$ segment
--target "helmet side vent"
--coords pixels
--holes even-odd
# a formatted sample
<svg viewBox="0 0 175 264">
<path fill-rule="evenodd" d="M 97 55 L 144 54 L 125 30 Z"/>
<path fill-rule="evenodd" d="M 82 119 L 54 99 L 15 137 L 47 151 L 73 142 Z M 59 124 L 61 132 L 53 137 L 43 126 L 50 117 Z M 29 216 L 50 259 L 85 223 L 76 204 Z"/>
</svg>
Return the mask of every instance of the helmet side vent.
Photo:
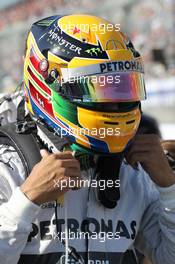
<svg viewBox="0 0 175 264">
<path fill-rule="evenodd" d="M 119 122 L 113 122 L 105 121 L 104 124 L 111 125 L 119 125 Z"/>
<path fill-rule="evenodd" d="M 131 121 L 127 121 L 126 124 L 131 124 L 135 122 L 135 120 L 129 120 Z"/>
</svg>

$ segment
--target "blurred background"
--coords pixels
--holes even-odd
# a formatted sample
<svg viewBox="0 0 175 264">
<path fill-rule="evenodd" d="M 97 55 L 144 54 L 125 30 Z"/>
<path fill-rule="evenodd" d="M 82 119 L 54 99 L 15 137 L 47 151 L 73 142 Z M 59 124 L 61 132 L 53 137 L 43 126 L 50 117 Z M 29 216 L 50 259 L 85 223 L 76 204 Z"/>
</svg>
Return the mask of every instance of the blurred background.
<svg viewBox="0 0 175 264">
<path fill-rule="evenodd" d="M 168 139 L 175 138 L 175 1 L 173 0 L 86 0 L 0 0 L 0 93 L 4 93 L 13 91 L 17 85 L 22 81 L 22 57 L 24 50 L 24 45 L 27 32 L 31 24 L 42 17 L 58 14 L 81 13 L 79 12 L 89 13 L 100 16 L 120 25 L 121 30 L 128 33 L 136 47 L 140 51 L 143 56 L 145 67 L 146 84 L 148 100 L 142 103 L 143 111 L 148 114 L 157 119 L 159 123 L 163 137 Z"/>
</svg>

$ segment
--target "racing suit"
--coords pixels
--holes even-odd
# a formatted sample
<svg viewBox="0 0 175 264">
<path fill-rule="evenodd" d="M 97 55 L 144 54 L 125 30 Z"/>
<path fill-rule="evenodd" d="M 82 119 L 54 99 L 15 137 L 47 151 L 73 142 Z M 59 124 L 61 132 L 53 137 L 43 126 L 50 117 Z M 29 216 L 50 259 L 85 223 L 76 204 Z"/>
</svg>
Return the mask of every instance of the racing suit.
<svg viewBox="0 0 175 264">
<path fill-rule="evenodd" d="M 56 226 L 58 227 L 60 235 L 66 233 L 66 229 L 72 233 L 66 237 L 67 243 L 76 249 L 84 259 L 87 251 L 88 253 L 88 264 L 120 264 L 122 260 L 123 254 L 134 246 L 146 256 L 150 258 L 154 264 L 171 264 L 175 263 L 175 185 L 166 188 L 162 188 L 155 185 L 139 164 L 138 170 L 135 170 L 124 161 L 121 166 L 119 178 L 120 180 L 120 199 L 114 209 L 108 209 L 99 203 L 96 196 L 95 188 L 90 185 L 84 187 L 78 190 L 69 190 L 64 196 L 64 201 L 57 204 L 57 217 L 55 217 L 55 202 L 53 201 L 38 206 L 28 199 L 22 192 L 19 187 L 25 180 L 24 168 L 18 155 L 12 147 L 1 145 L 0 150 L 0 260 L 0 264 L 32 263 L 33 264 L 37 263 L 48 264 L 65 263 L 65 248 L 58 238 Z M 94 168 L 90 168 L 82 173 L 82 178 L 92 182 L 93 172 Z M 80 235 L 87 223 L 89 238 Z M 71 257 L 67 263 L 76 263 Z"/>
</svg>

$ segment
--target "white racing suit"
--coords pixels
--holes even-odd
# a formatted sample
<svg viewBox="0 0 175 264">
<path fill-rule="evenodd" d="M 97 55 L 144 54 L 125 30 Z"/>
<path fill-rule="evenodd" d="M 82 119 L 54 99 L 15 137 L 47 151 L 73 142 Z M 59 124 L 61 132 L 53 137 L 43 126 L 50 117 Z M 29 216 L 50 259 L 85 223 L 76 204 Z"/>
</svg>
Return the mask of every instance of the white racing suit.
<svg viewBox="0 0 175 264">
<path fill-rule="evenodd" d="M 0 260 L 0 264 L 14 264 L 18 263 L 23 264 L 48 264 L 65 263 L 65 247 L 55 238 L 57 237 L 56 222 L 59 229 L 60 234 L 64 234 L 66 229 L 77 235 L 77 237 L 69 236 L 65 239 L 69 246 L 73 246 L 82 256 L 88 251 L 88 264 L 120 264 L 122 259 L 123 253 L 134 246 L 151 259 L 154 264 L 171 264 L 175 263 L 175 185 L 165 188 L 161 188 L 154 185 L 150 178 L 140 166 L 138 171 L 134 170 L 131 166 L 123 162 L 121 166 L 120 175 L 120 199 L 114 209 L 108 209 L 103 207 L 97 200 L 95 193 L 95 188 L 89 186 L 76 190 L 70 190 L 64 195 L 64 204 L 58 204 L 57 211 L 57 220 L 55 217 L 55 202 L 46 203 L 40 206 L 33 203 L 22 193 L 19 187 L 25 180 L 25 175 L 23 167 L 18 155 L 13 148 L 0 145 L 0 152 Z M 85 219 L 88 219 L 88 231 L 90 235 L 88 238 L 80 235 L 85 223 Z M 92 168 L 87 171 L 82 171 L 84 179 L 90 179 L 94 173 Z M 73 259 L 69 258 L 67 263 L 76 263 Z"/>
<path fill-rule="evenodd" d="M 17 107 L 21 100 L 22 100 L 23 96 L 23 91 L 17 91 L 17 92 L 9 94 L 0 94 L 0 125 L 3 125 L 16 121 L 17 115 Z"/>
</svg>

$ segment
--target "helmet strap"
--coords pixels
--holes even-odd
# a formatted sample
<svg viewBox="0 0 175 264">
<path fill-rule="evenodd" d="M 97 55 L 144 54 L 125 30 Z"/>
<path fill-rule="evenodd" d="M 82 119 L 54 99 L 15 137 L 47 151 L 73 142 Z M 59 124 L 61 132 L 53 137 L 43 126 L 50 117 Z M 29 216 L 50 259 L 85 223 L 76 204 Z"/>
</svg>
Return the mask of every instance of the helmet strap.
<svg viewBox="0 0 175 264">
<path fill-rule="evenodd" d="M 124 156 L 123 153 L 118 153 L 118 154 L 110 156 L 98 156 L 97 163 L 96 162 L 95 176 L 97 181 L 99 182 L 97 190 L 97 198 L 101 203 L 103 206 L 107 208 L 112 209 L 117 205 L 117 202 L 120 198 L 120 184 L 119 177 L 120 169 L 122 162 Z M 105 188 L 100 188 L 100 180 L 103 180 L 106 184 L 105 183 Z M 112 184 L 113 182 L 112 187 L 111 186 L 111 182 Z"/>
</svg>

